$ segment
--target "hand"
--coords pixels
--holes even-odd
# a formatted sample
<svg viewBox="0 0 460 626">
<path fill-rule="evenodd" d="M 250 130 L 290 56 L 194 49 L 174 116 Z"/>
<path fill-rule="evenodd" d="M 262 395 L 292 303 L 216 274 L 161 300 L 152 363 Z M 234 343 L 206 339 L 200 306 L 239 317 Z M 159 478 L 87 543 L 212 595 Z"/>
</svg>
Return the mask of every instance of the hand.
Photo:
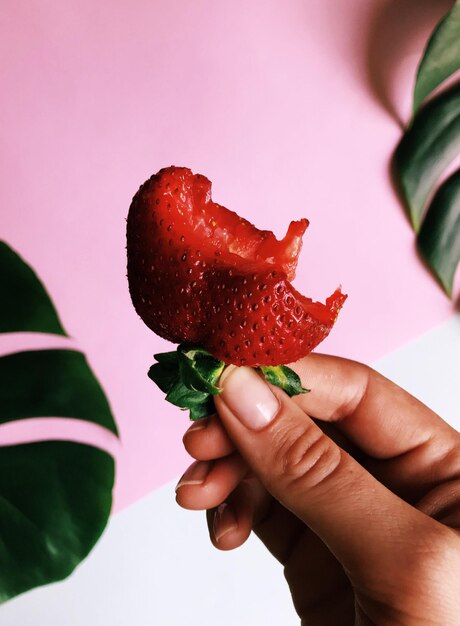
<svg viewBox="0 0 460 626">
<path fill-rule="evenodd" d="M 268 549 L 283 564 L 296 609 L 304 625 L 345 626 L 353 624 L 458 626 L 460 620 L 460 434 L 412 396 L 364 365 L 334 357 L 313 354 L 292 366 L 312 393 L 290 398 L 279 389 L 268 385 L 253 369 L 228 367 L 221 378 L 222 394 L 215 399 L 218 415 L 194 424 L 184 436 L 184 445 L 197 461 L 186 471 L 177 488 L 177 502 L 187 509 L 206 509 L 211 540 L 218 549 L 227 550 L 241 546 L 253 529 Z"/>
</svg>

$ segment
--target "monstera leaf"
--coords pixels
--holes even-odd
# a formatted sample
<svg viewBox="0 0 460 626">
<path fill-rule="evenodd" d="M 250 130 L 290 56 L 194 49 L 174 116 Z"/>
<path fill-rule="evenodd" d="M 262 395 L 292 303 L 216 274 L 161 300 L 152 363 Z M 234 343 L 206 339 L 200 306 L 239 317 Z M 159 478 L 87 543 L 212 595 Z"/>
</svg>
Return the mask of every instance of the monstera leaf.
<svg viewBox="0 0 460 626">
<path fill-rule="evenodd" d="M 439 183 L 449 166 L 460 154 L 460 83 L 455 84 L 422 106 L 423 102 L 447 79 L 455 74 L 460 68 L 460 0 L 456 1 L 451 10 L 438 25 L 429 40 L 418 69 L 414 93 L 414 116 L 395 153 L 395 161 L 398 180 L 404 202 L 413 227 L 417 235 L 417 246 L 422 256 L 448 296 L 452 296 L 454 277 L 460 258 L 460 175 L 455 175 L 437 189 Z"/>
<path fill-rule="evenodd" d="M 460 152 L 460 83 L 427 104 L 417 115 L 402 139 L 396 151 L 396 163 L 403 193 L 414 230 L 418 232 L 426 211 L 428 199 L 442 174 L 453 160 Z"/>
<path fill-rule="evenodd" d="M 418 236 L 418 247 L 421 254 L 430 266 L 448 295 L 451 297 L 455 271 L 460 261 L 460 169 L 441 186 L 433 200 Z"/>
<path fill-rule="evenodd" d="M 414 91 L 414 113 L 418 110 L 422 102 L 443 82 L 453 74 L 460 69 L 460 47 L 459 43 L 460 23 L 460 0 L 457 0 L 449 13 L 443 18 L 435 29 L 429 40 L 418 69 L 416 83 Z"/>
<path fill-rule="evenodd" d="M 106 526 L 110 514 L 114 479 L 114 460 L 109 454 L 95 447 L 78 443 L 62 441 L 44 441 L 0 448 L 0 603 L 32 588 L 66 578 L 92 549 Z M 70 417 L 95 423 L 117 435 L 117 430 L 109 405 L 102 389 L 91 370 L 83 354 L 74 350 L 54 349 L 17 352 L 0 357 L 0 423 L 45 416 Z M 66 335 L 49 296 L 32 269 L 4 242 L 0 242 L 0 332 L 41 332 Z"/>
<path fill-rule="evenodd" d="M 32 269 L 4 242 L 0 241 L 0 290 L 2 303 L 0 313 L 0 332 L 39 332 L 66 335 L 53 305 L 44 287 Z"/>
</svg>

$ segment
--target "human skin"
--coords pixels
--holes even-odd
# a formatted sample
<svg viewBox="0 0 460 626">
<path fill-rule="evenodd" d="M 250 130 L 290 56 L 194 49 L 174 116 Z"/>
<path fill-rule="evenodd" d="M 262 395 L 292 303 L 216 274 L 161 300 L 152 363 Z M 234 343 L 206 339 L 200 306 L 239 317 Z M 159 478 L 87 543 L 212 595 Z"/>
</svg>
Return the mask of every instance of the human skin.
<svg viewBox="0 0 460 626">
<path fill-rule="evenodd" d="M 239 547 L 253 530 L 273 555 L 283 564 L 295 607 L 303 625 L 338 626 L 378 624 L 384 626 L 458 626 L 460 620 L 460 434 L 415 398 L 365 365 L 343 359 L 315 354 L 291 365 L 311 392 L 291 399 L 279 389 L 268 385 L 253 369 L 228 367 L 219 382 L 224 391 L 216 399 L 217 415 L 193 424 L 184 437 L 185 448 L 197 460 L 185 473 L 177 487 L 177 502 L 184 508 L 206 511 L 211 541 L 221 551 Z"/>
</svg>

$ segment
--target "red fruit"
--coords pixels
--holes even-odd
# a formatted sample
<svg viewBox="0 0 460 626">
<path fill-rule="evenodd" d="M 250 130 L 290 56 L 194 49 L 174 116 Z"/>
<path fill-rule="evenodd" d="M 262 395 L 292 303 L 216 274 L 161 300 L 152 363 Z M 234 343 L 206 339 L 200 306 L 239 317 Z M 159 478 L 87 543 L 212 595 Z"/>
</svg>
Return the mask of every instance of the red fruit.
<svg viewBox="0 0 460 626">
<path fill-rule="evenodd" d="M 130 292 L 135 309 L 143 320 L 155 333 L 175 343 L 188 342 L 204 348 L 217 358 L 238 365 L 277 365 L 295 361 L 312 351 L 328 334 L 346 297 L 338 290 L 322 304 L 301 295 L 289 282 L 294 276 L 303 236 L 309 222 L 305 219 L 291 223 L 284 239 L 278 241 L 272 232 L 259 230 L 245 219 L 211 200 L 211 182 L 200 174 L 194 175 L 188 168 L 170 167 L 161 170 L 142 185 L 133 200 L 129 211 L 127 229 L 128 275 Z"/>
</svg>

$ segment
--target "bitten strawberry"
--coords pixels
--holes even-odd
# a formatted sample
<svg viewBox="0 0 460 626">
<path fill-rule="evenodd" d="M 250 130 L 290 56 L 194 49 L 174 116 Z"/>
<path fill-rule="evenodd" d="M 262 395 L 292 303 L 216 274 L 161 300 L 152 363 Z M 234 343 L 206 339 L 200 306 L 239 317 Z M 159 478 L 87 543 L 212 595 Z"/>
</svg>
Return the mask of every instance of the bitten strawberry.
<svg viewBox="0 0 460 626">
<path fill-rule="evenodd" d="M 221 362 L 249 366 L 275 366 L 295 361 L 309 353 L 328 335 L 346 298 L 339 289 L 322 304 L 300 294 L 292 285 L 303 236 L 308 224 L 306 219 L 291 223 L 285 238 L 280 241 L 269 231 L 260 230 L 235 213 L 212 201 L 210 180 L 186 168 L 170 167 L 161 170 L 142 185 L 133 200 L 129 211 L 127 229 L 128 275 L 130 292 L 135 309 L 146 324 L 157 334 L 173 342 L 200 346 Z"/>
</svg>

